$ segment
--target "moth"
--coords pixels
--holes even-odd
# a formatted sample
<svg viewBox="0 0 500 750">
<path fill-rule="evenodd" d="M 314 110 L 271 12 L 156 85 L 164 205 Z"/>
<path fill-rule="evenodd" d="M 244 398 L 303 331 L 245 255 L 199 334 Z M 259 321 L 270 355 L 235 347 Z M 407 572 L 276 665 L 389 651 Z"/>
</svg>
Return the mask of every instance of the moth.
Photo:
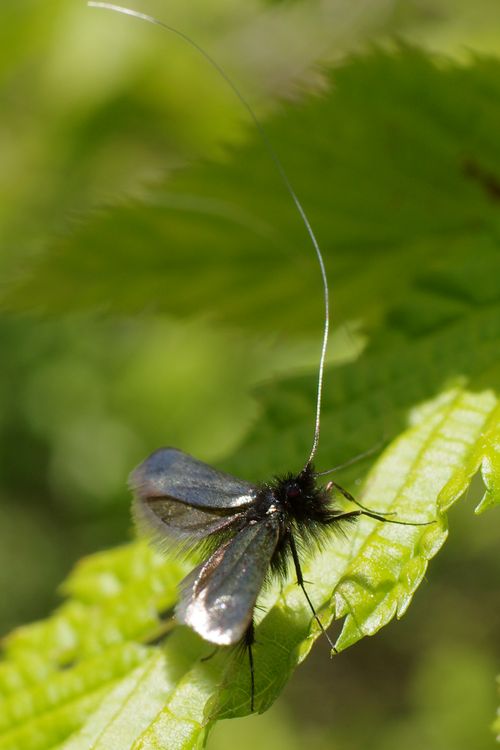
<svg viewBox="0 0 500 750">
<path fill-rule="evenodd" d="M 134 514 L 138 529 L 151 537 L 160 548 L 181 551 L 202 550 L 205 558 L 181 583 L 179 600 L 175 612 L 178 621 L 190 627 L 208 642 L 222 647 L 242 643 L 248 648 L 251 680 L 251 708 L 253 712 L 255 687 L 253 654 L 254 632 L 253 616 L 257 599 L 267 580 L 274 575 L 285 578 L 292 561 L 297 579 L 316 621 L 334 650 L 334 644 L 324 629 L 306 589 L 298 550 L 309 550 L 326 542 L 331 532 L 363 515 L 382 521 L 388 521 L 386 516 L 361 507 L 345 512 L 332 504 L 332 491 L 336 489 L 352 502 L 359 505 L 350 493 L 332 481 L 321 487 L 311 461 L 298 473 L 275 478 L 269 482 L 256 485 L 222 472 L 175 448 L 162 448 L 153 453 L 132 474 L 130 483 L 135 495 Z"/>
<path fill-rule="evenodd" d="M 300 471 L 276 477 L 261 484 L 253 484 L 217 470 L 182 451 L 170 447 L 157 450 L 132 473 L 129 483 L 134 494 L 133 514 L 140 532 L 149 536 L 160 549 L 175 552 L 199 551 L 203 559 L 181 582 L 175 615 L 178 621 L 190 627 L 205 640 L 220 647 L 243 643 L 248 653 L 250 672 L 251 712 L 255 710 L 254 629 L 254 613 L 257 600 L 266 582 L 273 576 L 286 577 L 291 566 L 314 619 L 335 652 L 334 644 L 324 629 L 306 589 L 301 564 L 302 553 L 327 543 L 332 533 L 343 529 L 362 515 L 384 522 L 406 525 L 428 525 L 391 519 L 362 505 L 348 492 L 333 481 L 321 485 L 321 478 L 334 470 L 315 472 L 313 464 L 319 441 L 323 378 L 329 331 L 329 289 L 322 252 L 306 213 L 282 165 L 253 109 L 226 73 L 210 55 L 187 35 L 151 16 L 104 2 L 89 2 L 89 6 L 111 10 L 146 21 L 174 33 L 196 49 L 227 83 L 251 117 L 290 196 L 307 231 L 318 261 L 323 285 L 324 313 L 323 335 L 319 363 L 314 434 L 310 454 Z M 347 511 L 335 506 L 332 501 L 334 490 L 358 507 Z"/>
</svg>

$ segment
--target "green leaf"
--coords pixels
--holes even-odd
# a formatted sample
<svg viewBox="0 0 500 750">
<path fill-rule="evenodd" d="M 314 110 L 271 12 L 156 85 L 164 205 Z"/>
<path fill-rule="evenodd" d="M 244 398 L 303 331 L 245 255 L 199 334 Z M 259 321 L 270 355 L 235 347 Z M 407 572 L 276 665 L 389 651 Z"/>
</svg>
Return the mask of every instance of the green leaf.
<svg viewBox="0 0 500 750">
<path fill-rule="evenodd" d="M 92 556 L 80 564 L 65 584 L 65 591 L 72 596 L 50 619 L 16 630 L 5 642 L 5 659 L 0 665 L 0 749 L 24 747 L 28 750 L 51 747 L 76 730 L 122 677 L 149 658 L 149 652 L 140 642 L 145 633 L 151 634 L 158 622 L 157 612 L 171 607 L 176 597 L 176 584 L 187 568 L 173 561 L 167 565 L 142 543 L 133 546 Z"/>
<path fill-rule="evenodd" d="M 103 747 L 183 748 L 200 746 L 215 719 L 241 715 L 249 711 L 249 677 L 247 664 L 240 654 L 223 650 L 208 663 L 199 660 L 210 648 L 185 628 L 178 628 L 167 638 L 159 660 L 151 656 L 152 649 L 141 645 L 162 631 L 159 613 L 173 607 L 176 585 L 188 568 L 171 560 L 162 560 L 142 543 L 86 559 L 69 579 L 64 589 L 72 598 L 48 621 L 16 631 L 7 642 L 7 655 L 0 672 L 5 699 L 0 748 L 47 748 L 69 736 L 70 748 L 89 748 L 88 738 L 107 738 Z M 481 464 L 488 498 L 481 507 L 498 503 L 499 464 L 495 460 L 500 433 L 499 407 L 493 391 L 456 384 L 425 403 L 422 395 L 438 386 L 445 374 L 460 372 L 462 344 L 469 351 L 463 323 L 442 323 L 411 344 L 394 349 L 389 334 L 356 363 L 336 370 L 335 389 L 326 388 L 322 442 L 335 447 L 334 434 L 356 423 L 361 435 L 370 434 L 370 417 L 377 426 L 381 412 L 396 431 L 404 414 L 411 425 L 393 442 L 368 476 L 362 502 L 378 510 L 396 512 L 401 520 L 437 520 L 428 527 L 402 527 L 364 519 L 347 539 L 333 540 L 328 549 L 307 561 L 304 568 L 312 599 L 326 626 L 333 617 L 345 619 L 337 644 L 339 651 L 404 613 L 429 561 L 446 538 L 444 511 L 463 494 Z M 265 710 L 277 696 L 297 664 L 306 656 L 318 632 L 300 592 L 292 581 L 280 590 L 269 590 L 262 605 L 270 609 L 258 627 L 255 654 L 258 710 Z M 294 439 L 309 425 L 314 379 L 295 378 L 268 388 L 269 407 L 239 456 L 256 465 L 259 441 L 261 464 L 274 444 L 277 463 L 295 454 Z M 489 320 L 481 313 L 476 331 L 474 367 L 469 369 L 470 385 L 480 381 L 498 360 L 497 339 L 498 315 Z M 431 362 L 436 352 L 445 350 L 446 358 L 434 371 L 418 369 L 418 362 Z M 147 717 L 147 721 L 129 722 L 131 713 Z M 141 706 L 141 694 L 148 702 L 143 711 L 129 706 Z M 151 704 L 159 709 L 152 717 Z M 409 404 L 421 403 L 409 412 Z M 121 738 L 113 745 L 110 737 Z"/>
<path fill-rule="evenodd" d="M 403 303 L 416 279 L 465 263 L 479 267 L 479 256 L 489 257 L 498 248 L 498 200 L 495 174 L 500 158 L 497 135 L 500 61 L 476 59 L 468 68 L 430 60 L 418 51 L 403 49 L 395 53 L 376 52 L 332 73 L 332 92 L 288 110 L 268 124 L 268 131 L 322 241 L 331 278 L 336 323 L 347 318 L 368 318 L 373 326 L 393 305 Z M 152 309 L 184 314 L 210 310 L 222 318 L 269 330 L 286 325 L 290 330 L 317 330 L 319 312 L 317 264 L 291 203 L 261 143 L 256 143 L 233 154 L 227 163 L 201 165 L 151 189 L 146 199 L 131 201 L 87 217 L 45 252 L 20 284 L 5 289 L 4 307 L 57 311 L 100 307 L 123 312 Z M 448 301 L 440 314 L 452 319 L 467 301 L 457 298 Z M 495 294 L 495 278 L 490 276 L 485 292 Z"/>
<path fill-rule="evenodd" d="M 402 527 L 364 519 L 349 538 L 335 541 L 323 552 L 305 563 L 305 576 L 313 582 L 309 592 L 326 626 L 333 617 L 345 619 L 337 644 L 339 650 L 378 630 L 394 616 L 403 614 L 431 559 L 446 537 L 445 518 L 441 516 L 465 491 L 472 477 L 482 465 L 486 492 L 481 508 L 498 503 L 500 410 L 493 390 L 483 388 L 486 380 L 493 384 L 498 380 L 498 305 L 471 305 L 452 319 L 441 315 L 442 303 L 430 308 L 425 327 L 415 337 L 419 293 L 407 300 L 403 314 L 392 314 L 393 328 L 378 337 L 360 360 L 333 371 L 334 381 L 326 380 L 322 441 L 333 455 L 353 448 L 384 425 L 396 435 L 406 420 L 410 425 L 392 444 L 367 478 L 363 502 L 377 510 L 397 512 L 400 519 L 437 521 L 428 527 Z M 160 661 L 150 661 L 149 650 L 136 643 L 153 637 L 162 628 L 157 613 L 173 606 L 176 584 L 187 568 L 161 559 L 141 544 L 90 558 L 71 576 L 64 589 L 73 598 L 49 621 L 19 631 L 10 638 L 3 675 L 12 707 L 22 697 L 25 713 L 16 708 L 1 713 L 21 721 L 5 727 L 7 742 L 32 731 L 48 733 L 36 747 L 50 747 L 56 728 L 69 734 L 76 727 L 60 721 L 69 713 L 56 702 L 71 695 L 70 716 L 78 715 L 73 706 L 88 711 L 88 721 L 82 724 L 81 738 L 121 732 L 120 747 L 191 747 L 201 743 L 214 719 L 248 713 L 249 670 L 240 655 L 222 651 L 208 663 L 198 661 L 208 647 L 181 627 L 168 638 L 162 656 L 163 679 L 157 679 Z M 270 386 L 261 395 L 267 409 L 230 467 L 244 475 L 266 475 L 266 456 L 271 456 L 269 473 L 304 459 L 310 425 L 316 378 L 299 377 Z M 270 590 L 265 597 L 269 611 L 258 628 L 258 645 L 255 651 L 258 710 L 264 710 L 273 702 L 297 664 L 305 657 L 318 633 L 299 589 L 291 582 L 280 590 Z M 127 723 L 127 705 L 141 698 L 133 691 L 142 685 L 166 702 L 147 725 Z M 469 296 L 480 279 L 464 270 L 453 275 L 462 295 Z M 44 679 L 56 701 L 47 703 L 41 690 L 23 682 L 25 674 Z M 446 301 L 451 283 L 438 285 L 430 275 L 423 295 L 428 299 L 428 287 L 440 291 L 436 298 Z M 138 664 L 145 664 L 104 700 L 102 690 L 108 691 Z M 28 720 L 35 690 L 37 716 Z M 75 683 L 81 686 L 82 694 L 69 690 Z M 135 643 L 131 653 L 121 639 Z M 442 384 L 453 379 L 456 384 L 443 389 Z M 110 711 L 117 724 L 106 722 Z"/>
<path fill-rule="evenodd" d="M 242 137 L 242 111 L 236 98 L 201 57 L 180 40 L 136 20 L 89 8 L 84 1 L 70 5 L 62 0 L 24 0 L 18 4 L 0 3 L 0 97 L 4 103 L 0 139 L 3 168 L 0 174 L 0 261 L 2 276 L 24 256 L 27 264 L 75 211 L 87 210 L 114 196 L 137 195 L 145 184 L 188 159 L 221 151 L 221 142 L 239 142 Z M 209 4 L 152 1 L 147 11 L 189 34 L 211 52 L 241 85 L 260 111 L 272 109 L 277 98 L 292 96 L 301 85 L 317 86 L 320 77 L 314 67 L 333 50 L 338 59 L 385 23 L 387 0 L 371 0 L 361 15 L 348 0 L 311 0 L 268 10 L 261 0 L 212 0 Z M 266 56 L 253 53 L 266 45 Z M 30 100 L 29 117 L 24 105 Z"/>
<path fill-rule="evenodd" d="M 396 18 L 399 34 L 403 34 L 405 38 L 433 52 L 446 52 L 462 59 L 468 55 L 471 50 L 497 54 L 500 29 L 500 10 L 496 0 L 480 0 L 473 5 L 467 0 L 434 0 L 431 13 L 429 8 L 418 3 L 403 1 L 396 4 L 397 8 Z"/>
<path fill-rule="evenodd" d="M 163 627 L 159 613 L 173 606 L 176 584 L 188 568 L 172 560 L 166 560 L 140 543 L 90 557 L 79 566 L 64 587 L 71 597 L 49 620 L 15 631 L 7 641 L 5 658 L 0 667 L 2 693 L 0 749 L 40 750 L 65 741 L 64 750 L 91 748 L 198 748 L 215 719 L 242 715 L 249 712 L 249 675 L 246 659 L 239 653 L 222 649 L 210 662 L 199 661 L 211 648 L 186 628 L 175 627 L 159 648 L 143 646 Z M 387 450 L 367 478 L 362 502 L 377 510 L 397 512 L 399 520 L 436 520 L 426 527 L 399 526 L 363 519 L 345 539 L 336 539 L 323 551 L 305 562 L 304 569 L 311 597 L 325 625 L 334 617 L 345 619 L 336 644 L 340 651 L 405 612 L 430 560 L 446 539 L 445 517 L 438 514 L 441 508 L 448 508 L 465 490 L 491 444 L 499 440 L 498 402 L 491 391 L 473 392 L 457 386 L 414 412 L 413 423 Z M 292 580 L 282 587 L 269 590 L 264 598 L 255 651 L 257 709 L 262 712 L 274 701 L 297 664 L 304 659 L 319 633 L 301 593 Z"/>
</svg>

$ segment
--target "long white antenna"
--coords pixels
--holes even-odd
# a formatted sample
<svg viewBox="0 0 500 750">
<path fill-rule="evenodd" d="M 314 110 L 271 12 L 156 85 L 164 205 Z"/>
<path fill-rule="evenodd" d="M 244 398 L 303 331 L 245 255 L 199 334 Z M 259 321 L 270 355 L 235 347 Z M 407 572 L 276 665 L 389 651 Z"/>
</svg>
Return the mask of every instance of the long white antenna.
<svg viewBox="0 0 500 750">
<path fill-rule="evenodd" d="M 312 463 L 318 447 L 320 432 L 321 404 L 323 384 L 323 379 L 329 332 L 329 290 L 323 256 L 318 241 L 303 207 L 293 188 L 282 164 L 268 138 L 267 134 L 251 106 L 225 71 L 203 48 L 183 32 L 149 15 L 111 3 L 88 1 L 87 6 L 95 8 L 106 9 L 142 20 L 158 26 L 178 36 L 200 53 L 225 81 L 248 113 L 255 125 L 300 216 L 309 236 L 317 256 L 323 284 L 325 317 L 322 343 L 319 366 L 314 436 L 311 451 L 306 464 L 306 468 Z"/>
</svg>

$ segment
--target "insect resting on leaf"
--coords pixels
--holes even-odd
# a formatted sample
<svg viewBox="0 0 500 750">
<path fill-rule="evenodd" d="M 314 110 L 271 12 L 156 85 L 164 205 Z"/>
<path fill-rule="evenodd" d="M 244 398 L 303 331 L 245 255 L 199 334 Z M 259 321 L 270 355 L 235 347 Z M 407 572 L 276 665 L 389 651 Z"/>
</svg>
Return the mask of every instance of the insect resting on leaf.
<svg viewBox="0 0 500 750">
<path fill-rule="evenodd" d="M 364 506 L 333 480 L 324 485 L 318 483 L 319 478 L 339 468 L 316 473 L 313 464 L 319 442 L 322 388 L 329 329 L 329 290 L 322 252 L 304 209 L 295 192 L 282 165 L 254 111 L 226 73 L 208 53 L 184 33 L 148 15 L 106 2 L 88 2 L 89 7 L 106 9 L 146 21 L 174 33 L 196 49 L 227 83 L 253 120 L 309 235 L 319 263 L 323 285 L 325 317 L 319 366 L 314 433 L 311 451 L 302 469 L 257 485 L 221 472 L 176 448 L 161 448 L 148 457 L 131 475 L 130 485 L 134 493 L 133 515 L 140 531 L 148 535 L 162 550 L 188 552 L 197 549 L 206 558 L 181 582 L 179 600 L 175 612 L 177 620 L 191 628 L 208 642 L 221 646 L 244 644 L 248 652 L 250 671 L 250 708 L 253 713 L 255 706 L 255 676 L 253 655 L 254 633 L 253 617 L 257 599 L 267 580 L 274 575 L 285 577 L 291 564 L 314 619 L 335 653 L 335 646 L 323 627 L 307 592 L 301 566 L 299 550 L 310 550 L 322 545 L 332 531 L 339 531 L 363 515 L 383 522 L 413 526 L 424 526 L 428 523 L 398 521 Z M 358 507 L 347 512 L 332 505 L 333 489 Z"/>
</svg>

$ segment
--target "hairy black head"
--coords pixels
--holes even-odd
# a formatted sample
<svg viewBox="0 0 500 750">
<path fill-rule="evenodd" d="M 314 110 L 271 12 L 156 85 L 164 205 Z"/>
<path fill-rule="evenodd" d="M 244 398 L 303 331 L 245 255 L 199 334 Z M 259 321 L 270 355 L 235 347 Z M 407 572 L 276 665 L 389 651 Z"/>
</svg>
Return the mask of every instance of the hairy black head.
<svg viewBox="0 0 500 750">
<path fill-rule="evenodd" d="M 272 517 L 279 526 L 279 540 L 271 564 L 272 570 L 280 575 L 286 575 L 290 556 L 290 537 L 295 539 L 299 548 L 306 551 L 323 546 L 332 530 L 342 530 L 343 512 L 332 504 L 332 492 L 328 486 L 319 485 L 312 465 L 308 465 L 298 474 L 290 473 L 276 477 L 271 481 L 259 487 L 254 505 L 247 515 L 246 522 L 259 522 Z"/>
</svg>

